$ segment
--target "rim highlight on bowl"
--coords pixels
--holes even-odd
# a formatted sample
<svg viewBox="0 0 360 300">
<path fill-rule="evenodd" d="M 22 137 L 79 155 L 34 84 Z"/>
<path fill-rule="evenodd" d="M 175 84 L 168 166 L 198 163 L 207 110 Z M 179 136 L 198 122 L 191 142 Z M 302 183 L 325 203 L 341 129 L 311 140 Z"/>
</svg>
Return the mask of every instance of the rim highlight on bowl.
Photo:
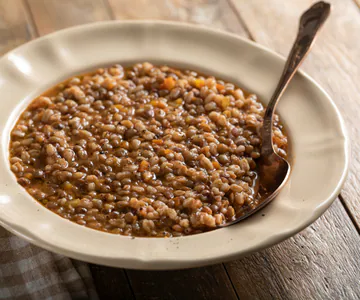
<svg viewBox="0 0 360 300">
<path fill-rule="evenodd" d="M 0 175 L 0 224 L 13 233 L 45 249 L 85 261 L 112 266 L 139 269 L 169 269 L 193 267 L 234 259 L 273 245 L 293 235 L 312 223 L 329 207 L 338 194 L 345 179 L 349 163 L 349 141 L 342 118 L 334 103 L 323 89 L 302 71 L 297 73 L 279 105 L 278 112 L 286 125 L 291 142 L 291 155 L 296 158 L 290 180 L 277 199 L 259 213 L 237 225 L 200 234 L 176 238 L 135 238 L 96 231 L 70 222 L 49 211 L 32 198 L 16 181 L 9 168 L 8 155 L 9 133 L 20 113 L 30 101 L 52 86 L 71 76 L 114 63 L 126 64 L 147 61 L 181 67 L 186 67 L 236 83 L 239 87 L 258 95 L 262 102 L 267 103 L 276 85 L 284 64 L 283 58 L 261 46 L 232 34 L 197 26 L 171 22 L 157 21 L 110 21 L 75 27 L 59 31 L 28 43 L 4 55 L 0 60 L 0 88 L 2 92 L 2 109 L 0 113 L 1 151 L 0 166 L 3 170 Z"/>
</svg>

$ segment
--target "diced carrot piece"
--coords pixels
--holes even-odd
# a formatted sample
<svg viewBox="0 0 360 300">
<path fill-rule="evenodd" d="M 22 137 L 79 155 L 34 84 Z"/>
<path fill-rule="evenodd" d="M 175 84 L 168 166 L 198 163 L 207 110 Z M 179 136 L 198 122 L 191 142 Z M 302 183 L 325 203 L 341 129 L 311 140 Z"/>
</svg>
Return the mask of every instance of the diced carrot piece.
<svg viewBox="0 0 360 300">
<path fill-rule="evenodd" d="M 176 82 L 174 78 L 172 77 L 166 77 L 162 85 L 161 86 L 162 89 L 171 90 L 175 87 Z"/>
<path fill-rule="evenodd" d="M 183 99 L 182 98 L 178 98 L 178 100 L 177 98 L 175 102 L 180 105 L 183 103 Z"/>
<path fill-rule="evenodd" d="M 224 85 L 220 84 L 216 84 L 216 87 L 218 91 L 220 91 L 224 89 Z"/>
<path fill-rule="evenodd" d="M 151 100 L 150 103 L 151 105 L 156 107 L 159 101 L 157 100 Z"/>
<path fill-rule="evenodd" d="M 140 207 L 137 212 L 141 217 L 145 217 L 147 214 L 146 209 L 145 209 L 142 207 Z"/>
<path fill-rule="evenodd" d="M 215 161 L 212 161 L 212 164 L 215 169 L 220 169 L 220 165 L 219 162 Z"/>
<path fill-rule="evenodd" d="M 174 107 L 178 107 L 182 105 L 183 103 L 183 99 L 179 98 L 174 101 L 168 102 L 170 106 Z"/>
<path fill-rule="evenodd" d="M 221 108 L 224 110 L 230 105 L 230 101 L 229 97 L 223 97 L 220 103 Z"/>
<path fill-rule="evenodd" d="M 196 79 L 194 82 L 194 84 L 197 89 L 200 89 L 205 85 L 205 81 L 202 79 Z"/>
<path fill-rule="evenodd" d="M 142 162 L 141 160 L 140 166 L 138 170 L 139 172 L 143 172 L 148 169 L 149 165 L 149 163 L 147 161 L 143 160 Z"/>
<path fill-rule="evenodd" d="M 164 152 L 165 155 L 169 154 L 173 152 L 171 149 L 165 149 Z"/>
<path fill-rule="evenodd" d="M 123 107 L 123 105 L 119 104 L 115 104 L 114 107 L 116 107 L 118 109 L 122 109 Z"/>
<path fill-rule="evenodd" d="M 163 109 L 167 107 L 168 106 L 167 103 L 163 102 L 164 101 L 159 101 L 158 106 L 157 107 L 161 109 Z"/>
<path fill-rule="evenodd" d="M 176 106 L 179 106 L 183 104 L 183 99 L 179 98 L 175 100 Z"/>
<path fill-rule="evenodd" d="M 159 139 L 156 139 L 152 140 L 153 143 L 157 145 L 162 145 L 163 144 L 163 140 Z"/>
<path fill-rule="evenodd" d="M 167 107 L 167 104 L 165 102 L 157 100 L 153 100 L 149 102 L 151 103 L 150 104 L 155 107 L 160 108 L 162 109 Z"/>
</svg>

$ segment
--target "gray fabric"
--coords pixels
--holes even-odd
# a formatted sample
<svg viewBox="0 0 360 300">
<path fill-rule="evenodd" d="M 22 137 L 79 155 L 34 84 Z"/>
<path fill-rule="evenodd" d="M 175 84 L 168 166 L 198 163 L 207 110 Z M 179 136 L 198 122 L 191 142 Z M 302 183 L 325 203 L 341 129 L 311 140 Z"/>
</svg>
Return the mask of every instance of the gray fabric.
<svg viewBox="0 0 360 300">
<path fill-rule="evenodd" d="M 72 260 L 68 258 L 42 249 L 32 245 L 26 241 L 15 236 L 0 227 L 0 300 L 25 300 L 57 299 L 61 300 L 74 299 L 86 299 L 97 300 L 98 298 L 92 279 L 90 271 L 87 264 L 83 262 Z"/>
</svg>

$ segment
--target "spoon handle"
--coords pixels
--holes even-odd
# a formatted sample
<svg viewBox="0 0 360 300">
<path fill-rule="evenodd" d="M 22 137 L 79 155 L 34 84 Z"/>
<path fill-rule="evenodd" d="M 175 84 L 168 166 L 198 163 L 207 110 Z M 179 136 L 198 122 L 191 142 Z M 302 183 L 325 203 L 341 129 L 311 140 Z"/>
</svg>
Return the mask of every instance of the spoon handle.
<svg viewBox="0 0 360 300">
<path fill-rule="evenodd" d="M 294 75 L 311 48 L 320 29 L 326 20 L 330 13 L 331 5 L 321 1 L 316 3 L 303 13 L 301 17 L 297 37 L 290 52 L 280 79 L 278 84 L 265 112 L 262 130 L 262 145 L 261 154 L 265 156 L 273 153 L 272 131 L 273 115 L 279 100 Z"/>
</svg>

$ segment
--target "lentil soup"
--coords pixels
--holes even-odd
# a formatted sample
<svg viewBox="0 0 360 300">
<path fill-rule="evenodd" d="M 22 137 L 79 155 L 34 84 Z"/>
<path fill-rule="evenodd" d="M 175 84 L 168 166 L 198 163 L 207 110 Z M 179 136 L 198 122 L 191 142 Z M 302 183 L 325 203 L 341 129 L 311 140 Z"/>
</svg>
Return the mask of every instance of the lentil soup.
<svg viewBox="0 0 360 300">
<path fill-rule="evenodd" d="M 22 114 L 11 133 L 10 148 L 10 164 L 19 184 L 23 186 L 30 195 L 50 210 L 65 218 L 84 226 L 117 234 L 140 236 L 168 237 L 200 233 L 214 228 L 218 225 L 232 220 L 250 207 L 258 205 L 261 197 L 255 188 L 257 173 L 256 165 L 261 145 L 260 130 L 265 109 L 255 95 L 246 93 L 232 84 L 188 70 L 181 70 L 165 66 L 158 67 L 146 62 L 125 68 L 120 65 L 99 69 L 91 73 L 74 77 L 55 87 L 33 101 Z M 278 116 L 274 116 L 274 144 L 279 155 L 286 157 L 288 142 Z"/>
</svg>

